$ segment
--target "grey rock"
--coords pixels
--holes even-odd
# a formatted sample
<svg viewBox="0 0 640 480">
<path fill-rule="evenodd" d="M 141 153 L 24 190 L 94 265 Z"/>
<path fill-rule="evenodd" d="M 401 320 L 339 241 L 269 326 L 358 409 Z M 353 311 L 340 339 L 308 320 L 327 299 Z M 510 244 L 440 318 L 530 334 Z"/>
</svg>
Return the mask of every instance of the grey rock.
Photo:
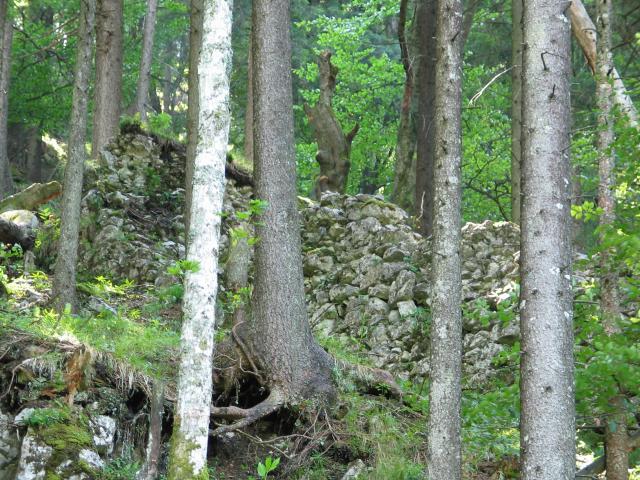
<svg viewBox="0 0 640 480">
<path fill-rule="evenodd" d="M 50 458 L 53 452 L 53 448 L 40 441 L 29 429 L 23 439 L 20 454 L 15 480 L 44 480 L 46 472 L 45 469 Z"/>
</svg>

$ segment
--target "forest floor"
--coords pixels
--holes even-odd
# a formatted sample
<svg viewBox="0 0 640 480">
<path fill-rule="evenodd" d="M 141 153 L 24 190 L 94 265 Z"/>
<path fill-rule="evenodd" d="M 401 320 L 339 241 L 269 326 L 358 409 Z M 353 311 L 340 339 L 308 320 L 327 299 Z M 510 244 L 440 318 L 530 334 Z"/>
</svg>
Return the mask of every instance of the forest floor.
<svg viewBox="0 0 640 480">
<path fill-rule="evenodd" d="M 70 388 L 64 373 L 67 358 L 82 345 L 89 347 L 95 359 L 94 373 L 87 376 L 80 390 L 90 391 L 106 385 L 123 390 L 130 399 L 139 395 L 139 385 L 163 379 L 171 393 L 175 378 L 179 340 L 179 299 L 167 292 L 144 288 L 129 283 L 115 284 L 102 277 L 80 282 L 81 315 L 57 314 L 47 307 L 50 285 L 50 278 L 43 272 L 21 273 L 21 259 L 17 257 L 12 260 L 6 280 L 7 294 L 0 301 L 0 357 L 4 357 L 17 344 L 22 353 L 21 372 L 30 370 L 23 357 L 41 360 L 39 369 L 34 367 L 28 375 L 16 375 L 16 357 L 9 355 L 0 362 L 3 403 L 15 406 L 54 405 L 64 402 Z M 425 463 L 427 398 L 424 386 L 403 385 L 406 394 L 402 402 L 382 396 L 359 393 L 347 380 L 338 379 L 340 394 L 338 402 L 328 411 L 310 406 L 299 411 L 272 415 L 250 428 L 212 440 L 210 445 L 211 479 L 243 479 L 258 478 L 258 468 L 268 457 L 280 460 L 280 464 L 269 476 L 275 478 L 309 479 L 356 478 L 343 476 L 348 470 L 370 479 L 422 479 Z M 497 457 L 467 454 L 465 478 L 476 480 L 516 478 L 515 431 L 509 430 L 505 436 L 512 452 Z M 140 456 L 129 453 L 127 458 L 115 458 L 102 478 L 111 480 L 132 478 L 133 466 L 140 463 Z M 146 401 L 129 403 L 129 416 L 146 411 Z M 333 350 L 334 355 L 367 362 L 352 352 Z M 100 375 L 107 364 L 118 365 L 116 375 Z M 168 411 L 163 422 L 170 426 L 171 417 Z M 335 348 L 335 343 L 319 339 L 330 348 Z M 128 387 L 123 388 L 125 376 L 130 376 Z M 229 332 L 220 332 L 219 341 Z M 42 363 L 48 363 L 48 368 L 42 369 Z M 34 387 L 34 379 L 41 379 Z"/>
</svg>

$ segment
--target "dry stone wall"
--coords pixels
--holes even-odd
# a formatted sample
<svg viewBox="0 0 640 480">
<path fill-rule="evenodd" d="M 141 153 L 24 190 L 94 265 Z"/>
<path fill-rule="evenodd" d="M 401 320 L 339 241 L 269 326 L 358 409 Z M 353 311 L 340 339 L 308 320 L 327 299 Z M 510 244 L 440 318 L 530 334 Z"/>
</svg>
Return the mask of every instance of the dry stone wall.
<svg viewBox="0 0 640 480">
<path fill-rule="evenodd" d="M 301 198 L 304 271 L 310 321 L 319 336 L 328 337 L 366 354 L 374 365 L 390 369 L 398 375 L 418 382 L 424 380 L 429 368 L 428 326 L 431 243 L 414 230 L 411 217 L 404 210 L 374 195 L 349 196 L 328 192 L 317 202 Z M 86 270 L 120 279 L 128 278 L 142 284 L 165 285 L 177 280 L 166 274 L 167 267 L 184 256 L 184 228 L 182 211 L 184 207 L 184 149 L 160 144 L 154 139 L 138 133 L 130 133 L 118 137 L 103 154 L 89 180 L 84 198 L 81 258 Z M 463 227 L 463 296 L 468 305 L 481 299 L 490 308 L 511 298 L 518 273 L 519 228 L 511 223 L 487 221 L 481 224 L 468 224 Z M 490 375 L 492 358 L 518 336 L 517 324 L 481 323 L 476 315 L 466 315 L 464 321 L 465 370 L 471 382 L 482 382 Z M 228 230 L 232 212 L 246 209 L 251 196 L 250 187 L 237 187 L 229 180 L 224 203 L 223 251 L 228 244 Z"/>
</svg>

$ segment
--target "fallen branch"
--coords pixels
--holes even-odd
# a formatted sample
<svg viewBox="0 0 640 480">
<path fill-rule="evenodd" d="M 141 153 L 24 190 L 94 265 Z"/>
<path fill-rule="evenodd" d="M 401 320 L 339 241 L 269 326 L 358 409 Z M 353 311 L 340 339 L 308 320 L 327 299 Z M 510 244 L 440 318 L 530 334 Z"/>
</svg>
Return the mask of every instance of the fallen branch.
<svg viewBox="0 0 640 480">
<path fill-rule="evenodd" d="M 38 206 L 47 202 L 55 198 L 61 194 L 62 190 L 60 183 L 53 181 L 45 184 L 39 183 L 35 183 L 23 190 L 0 201 L 0 213 L 11 210 L 33 210 Z"/>
<path fill-rule="evenodd" d="M 582 50 L 592 73 L 595 74 L 596 70 L 597 40 L 596 28 L 581 0 L 571 0 L 569 8 L 569 14 L 571 21 L 572 31 Z M 618 105 L 621 110 L 627 117 L 632 127 L 638 127 L 638 118 L 637 111 L 615 66 L 611 72 L 611 77 L 613 81 L 614 102 Z"/>
</svg>

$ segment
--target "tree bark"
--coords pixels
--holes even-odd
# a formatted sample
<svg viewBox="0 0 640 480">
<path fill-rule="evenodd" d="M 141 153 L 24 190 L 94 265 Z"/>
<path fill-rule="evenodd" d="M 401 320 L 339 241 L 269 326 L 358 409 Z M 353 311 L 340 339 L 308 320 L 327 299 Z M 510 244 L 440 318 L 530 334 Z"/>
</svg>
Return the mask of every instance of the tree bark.
<svg viewBox="0 0 640 480">
<path fill-rule="evenodd" d="M 95 0 L 81 0 L 80 9 L 80 23 L 78 37 L 78 45 L 71 115 L 71 131 L 68 146 L 68 161 L 65 169 L 64 186 L 61 209 L 60 237 L 53 284 L 53 294 L 60 310 L 67 304 L 75 307 L 76 281 L 76 272 L 82 189 L 85 157 L 86 159 L 85 143 L 88 113 L 87 109 L 92 62 L 93 33 L 96 9 Z"/>
<path fill-rule="evenodd" d="M 144 465 L 136 480 L 156 480 L 159 472 L 159 463 L 162 444 L 162 422 L 164 410 L 164 383 L 156 381 L 153 386 L 152 393 L 150 400 L 149 428 Z"/>
<path fill-rule="evenodd" d="M 318 56 L 320 98 L 314 107 L 304 106 L 305 112 L 314 131 L 318 146 L 318 151 L 316 158 L 320 167 L 320 178 L 324 177 L 323 182 L 330 191 L 344 193 L 347 183 L 350 166 L 350 155 L 352 142 L 359 128 L 358 124 L 348 133 L 344 133 L 333 111 L 332 104 L 332 99 L 335 92 L 336 80 L 339 70 L 331 62 L 331 51 L 325 51 Z"/>
<path fill-rule="evenodd" d="M 522 124 L 522 70 L 523 36 L 522 14 L 523 14 L 523 0 L 512 0 L 512 65 L 511 76 L 512 80 L 511 137 L 511 218 L 512 222 L 520 224 L 521 196 L 521 164 L 522 136 L 521 132 Z"/>
<path fill-rule="evenodd" d="M 300 222 L 297 206 L 296 171 L 291 68 L 290 5 L 289 0 L 254 0 L 253 11 L 254 50 L 253 55 L 254 93 L 254 159 L 255 197 L 267 202 L 267 207 L 256 227 L 256 234 L 259 239 L 255 251 L 255 275 L 252 305 L 253 317 L 250 321 L 250 343 L 264 372 L 270 391 L 270 397 L 262 406 L 267 409 L 287 403 L 312 398 L 327 399 L 335 394 L 330 372 L 334 364 L 328 355 L 315 341 L 308 321 L 305 301 L 301 251 Z M 330 90 L 325 87 L 325 96 Z"/>
<path fill-rule="evenodd" d="M 30 126 L 27 131 L 26 164 L 27 179 L 32 182 L 40 182 L 42 179 L 42 142 L 39 127 L 33 126 Z"/>
<path fill-rule="evenodd" d="M 144 29 L 142 50 L 139 75 L 138 80 L 136 102 L 136 110 L 140 115 L 142 121 L 146 121 L 147 105 L 147 100 L 149 96 L 149 91 L 153 53 L 154 36 L 157 8 L 157 0 L 148 0 L 146 13 L 144 21 Z"/>
<path fill-rule="evenodd" d="M 199 80 L 198 71 L 198 67 L 202 42 L 204 0 L 191 0 L 190 5 L 189 59 L 188 96 L 187 125 L 187 158 L 194 158 L 198 136 L 199 98 L 199 91 L 198 84 Z M 185 174 L 185 232 L 189 232 L 191 206 L 192 190 L 193 166 L 192 162 L 187 162 Z M 166 103 L 166 96 L 164 100 Z"/>
<path fill-rule="evenodd" d="M 8 103 L 10 79 L 11 52 L 13 33 L 13 26 L 11 18 L 8 11 L 8 0 L 0 0 L 0 23 L 2 26 L 0 53 L 0 199 L 12 194 L 15 190 L 11 173 L 8 151 Z"/>
<path fill-rule="evenodd" d="M 521 281 L 520 316 L 522 342 L 521 353 L 521 476 L 522 480 L 557 479 L 573 479 L 575 474 L 575 424 L 571 271 L 571 226 L 570 207 L 571 175 L 569 154 L 571 113 L 570 108 L 570 28 L 565 4 L 546 0 L 526 0 L 523 11 L 524 41 L 522 99 L 523 103 L 522 120 L 523 147 L 522 156 Z"/>
<path fill-rule="evenodd" d="M 453 480 L 461 478 L 461 388 L 462 366 L 461 265 L 460 251 L 461 233 L 461 158 L 462 152 L 461 121 L 462 79 L 462 50 L 460 46 L 462 22 L 462 0 L 439 0 L 437 10 L 435 100 L 434 118 L 438 119 L 435 130 L 436 150 L 434 177 L 435 194 L 433 228 L 432 305 L 429 410 L 428 463 L 428 477 L 432 480 Z"/>
<path fill-rule="evenodd" d="M 169 456 L 168 480 L 190 479 L 206 474 L 210 409 L 212 390 L 212 364 L 214 344 L 217 279 L 220 231 L 225 181 L 225 167 L 230 121 L 230 96 L 232 0 L 219 0 L 204 3 L 202 30 L 202 46 L 198 68 L 199 99 L 196 154 L 187 160 L 193 163 L 189 229 L 187 235 L 187 259 L 199 265 L 198 270 L 186 273 L 181 340 L 181 351 L 174 418 L 174 427 Z"/>
<path fill-rule="evenodd" d="M 244 152 L 245 158 L 248 162 L 253 163 L 254 136 L 253 129 L 254 118 L 253 111 L 253 51 L 253 31 L 250 29 L 248 45 L 249 51 L 248 50 L 247 87 L 247 93 L 245 115 L 245 127 Z"/>
<path fill-rule="evenodd" d="M 410 56 L 409 43 L 407 37 L 407 18 L 408 0 L 401 0 L 399 16 L 398 37 L 401 54 L 401 59 L 405 73 L 404 91 L 401 106 L 397 142 L 394 180 L 392 196 L 392 200 L 406 210 L 413 210 L 415 195 L 415 136 L 411 112 L 414 85 L 413 60 Z"/>
<path fill-rule="evenodd" d="M 416 192 L 415 207 L 420 224 L 421 233 L 426 236 L 431 235 L 433 227 L 434 176 L 435 134 L 434 108 L 435 100 L 435 62 L 436 50 L 435 45 L 436 23 L 436 8 L 437 0 L 419 0 L 417 11 L 418 33 L 418 42 L 421 54 L 418 72 L 418 90 L 417 99 L 418 105 L 417 128 Z"/>
<path fill-rule="evenodd" d="M 98 0 L 96 16 L 96 76 L 95 85 L 92 153 L 93 157 L 97 157 L 102 148 L 118 133 L 121 102 L 123 55 L 123 5 L 122 0 Z"/>
<path fill-rule="evenodd" d="M 479 7 L 481 0 L 470 0 L 467 6 L 464 11 L 462 26 L 462 30 L 460 44 L 461 51 L 463 60 L 464 60 L 464 50 L 473 25 L 473 21 L 478 7 Z"/>
<path fill-rule="evenodd" d="M 596 5 L 597 36 L 596 77 L 596 93 L 599 112 L 597 145 L 599 157 L 598 161 L 599 167 L 598 206 L 603 210 L 599 219 L 601 243 L 605 243 L 607 236 L 610 232 L 615 220 L 615 200 L 613 192 L 615 185 L 615 158 L 612 149 L 614 138 L 613 97 L 613 80 L 611 76 L 614 70 L 611 52 L 613 8 L 610 0 L 597 0 Z M 605 423 L 605 440 L 606 474 L 607 480 L 624 480 L 628 478 L 629 461 L 627 447 L 627 431 L 624 398 L 617 396 L 608 401 L 614 413 Z M 600 252 L 601 285 L 600 304 L 605 332 L 610 336 L 620 332 L 620 309 L 618 295 L 618 276 L 614 262 L 611 257 L 612 251 L 604 249 Z"/>
<path fill-rule="evenodd" d="M 587 12 L 581 0 L 572 0 L 568 10 L 571 20 L 573 34 L 576 38 L 584 54 L 588 64 L 593 74 L 596 75 L 597 67 L 597 29 Z M 637 110 L 630 96 L 629 96 L 622 80 L 614 65 L 612 63 L 610 77 L 613 81 L 613 99 L 620 109 L 626 116 L 629 122 L 630 126 L 638 128 L 638 117 Z"/>
</svg>

